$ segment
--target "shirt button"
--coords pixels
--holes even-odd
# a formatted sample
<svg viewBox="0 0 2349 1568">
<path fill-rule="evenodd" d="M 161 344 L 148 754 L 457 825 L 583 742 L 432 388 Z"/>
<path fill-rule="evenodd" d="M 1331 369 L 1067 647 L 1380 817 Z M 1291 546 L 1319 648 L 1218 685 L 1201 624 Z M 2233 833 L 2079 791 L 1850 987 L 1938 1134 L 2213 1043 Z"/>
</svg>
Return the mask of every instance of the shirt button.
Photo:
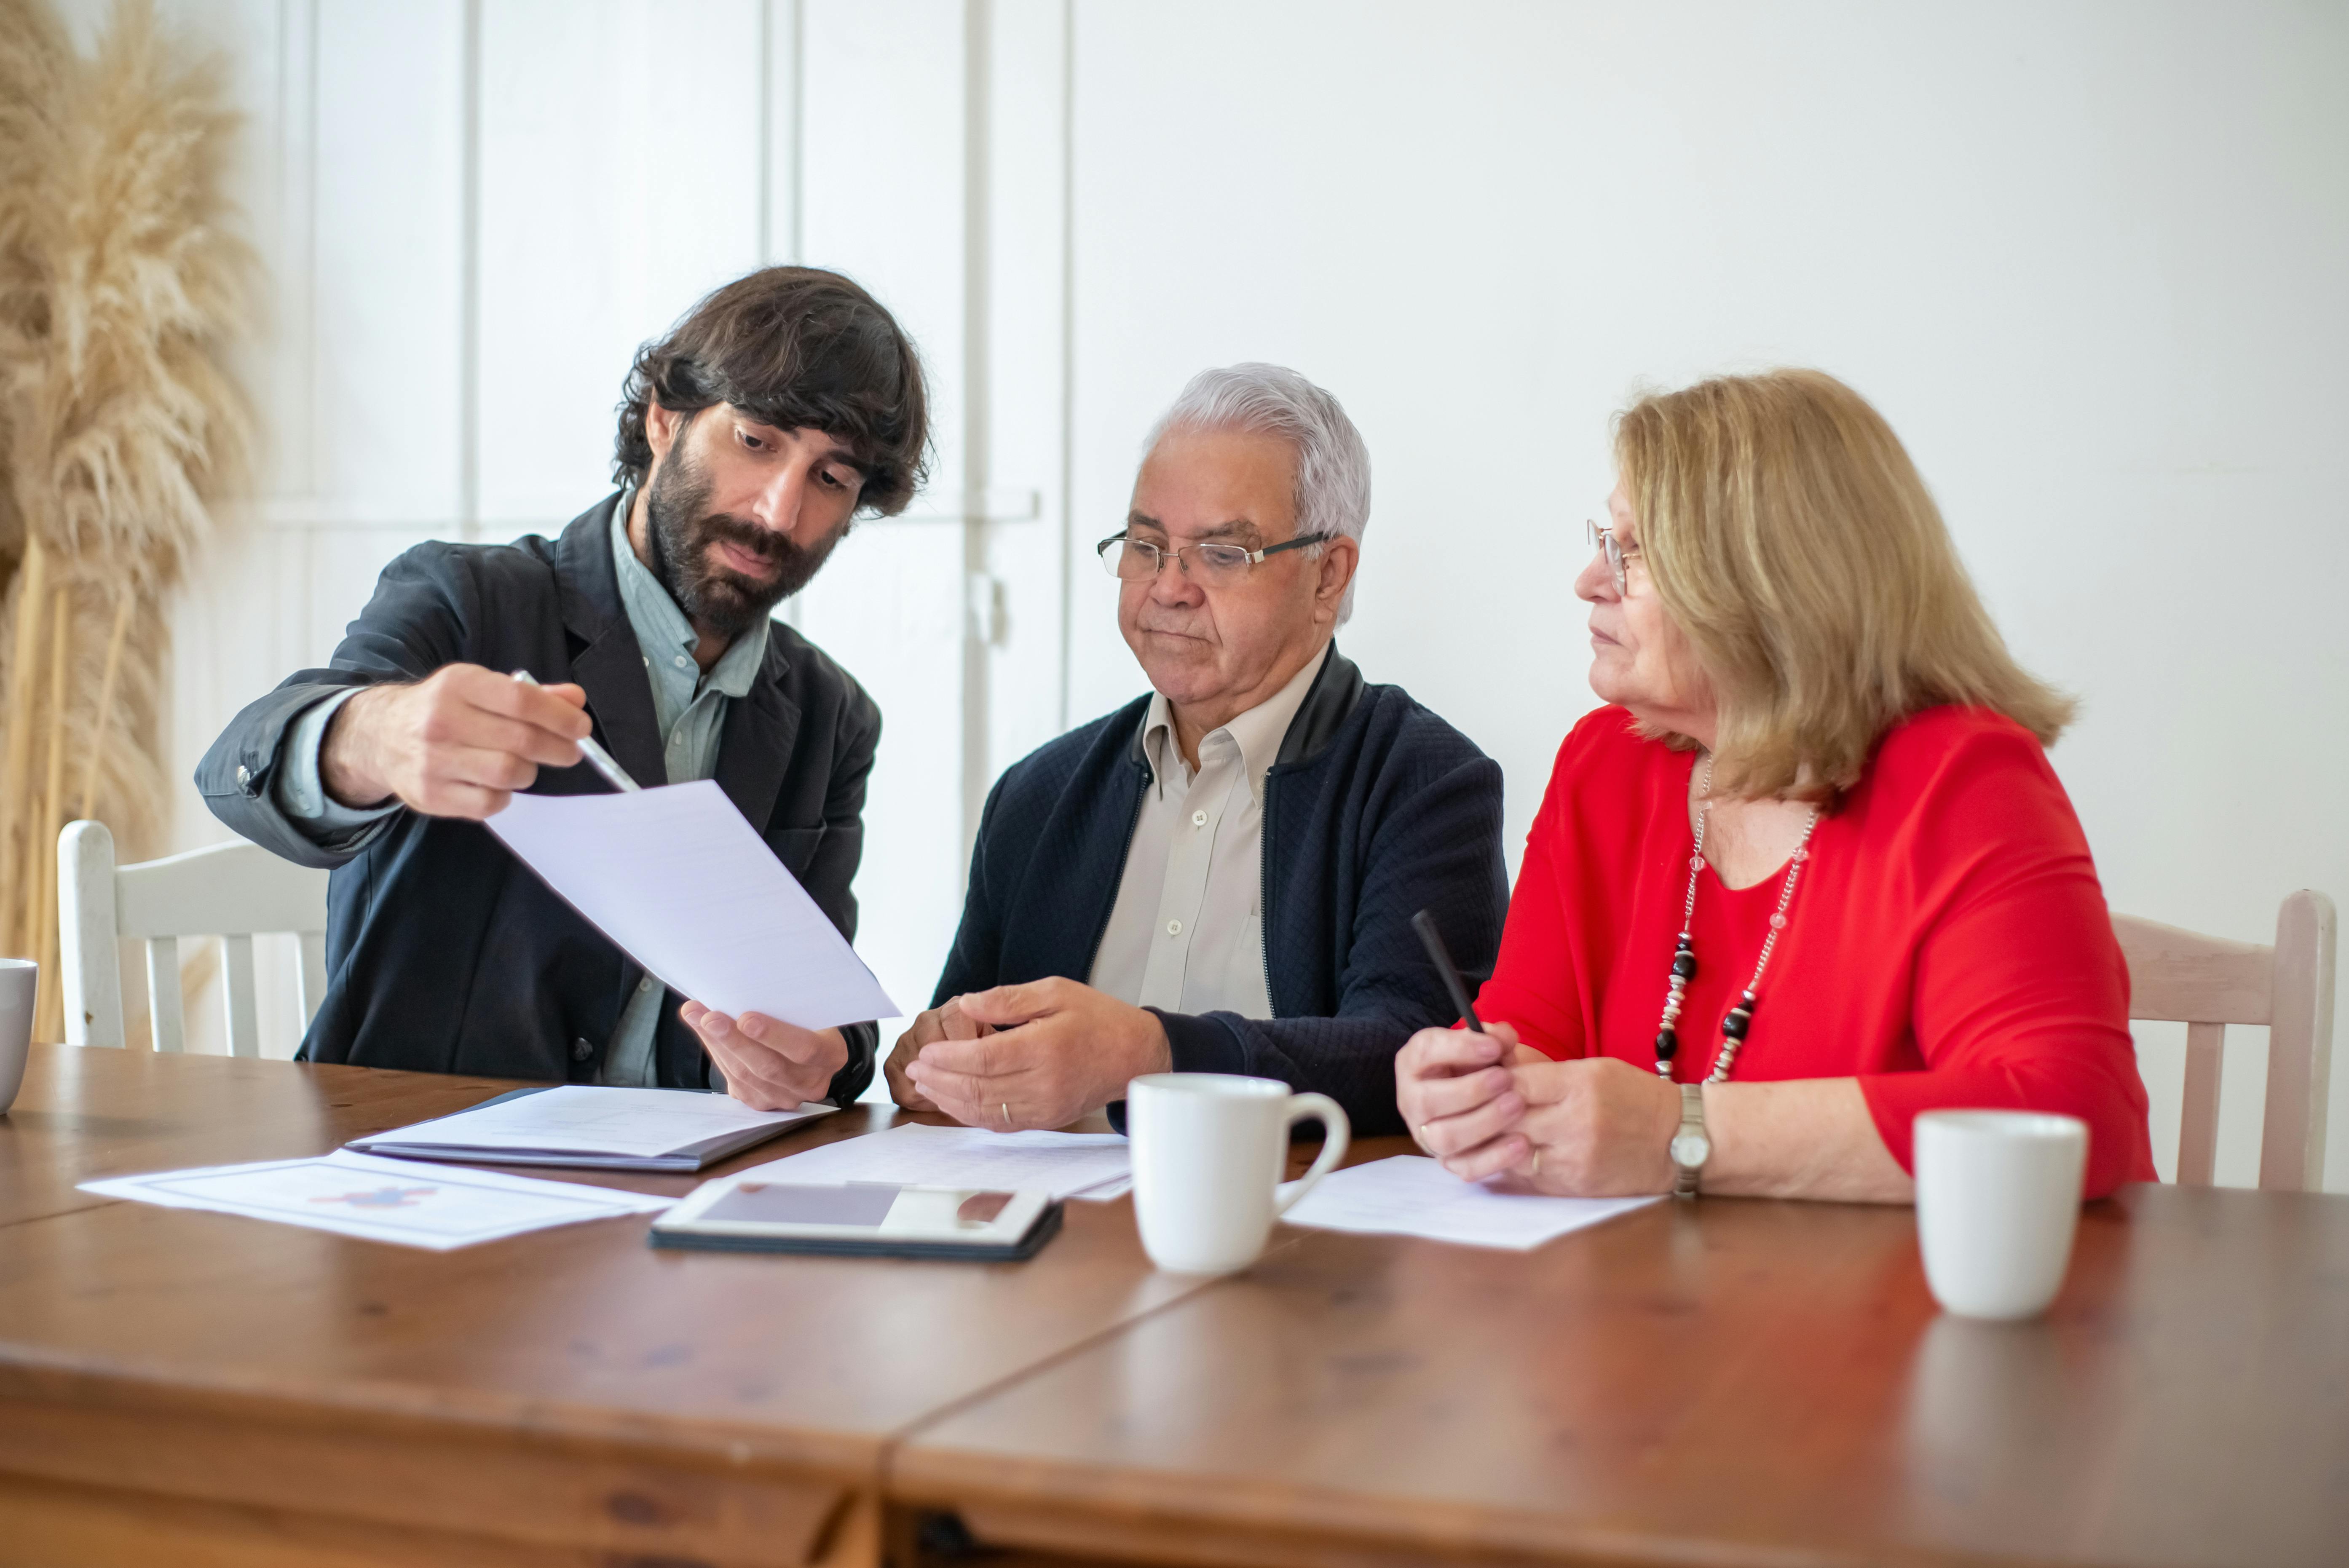
<svg viewBox="0 0 2349 1568">
<path fill-rule="evenodd" d="M 1170 920 L 1167 923 L 1166 929 L 1169 935 L 1179 935 L 1183 928 L 1182 923 L 1179 920 Z"/>
<path fill-rule="evenodd" d="M 594 1047 L 589 1041 L 583 1037 L 577 1037 L 572 1043 L 571 1053 L 574 1060 L 584 1062 L 591 1058 L 594 1054 Z"/>
<path fill-rule="evenodd" d="M 682 670 L 690 667 L 691 662 L 688 656 L 679 654 L 674 657 L 673 663 L 677 668 Z"/>
<path fill-rule="evenodd" d="M 638 989 L 640 993 L 648 993 L 654 989 L 654 982 L 650 977 L 647 977 L 640 982 Z"/>
<path fill-rule="evenodd" d="M 1203 810 L 1193 812 L 1192 820 L 1195 826 L 1205 826 L 1207 820 L 1207 814 Z"/>
<path fill-rule="evenodd" d="M 235 770 L 235 779 L 241 789 L 250 788 L 251 775 L 247 766 L 240 764 Z"/>
</svg>

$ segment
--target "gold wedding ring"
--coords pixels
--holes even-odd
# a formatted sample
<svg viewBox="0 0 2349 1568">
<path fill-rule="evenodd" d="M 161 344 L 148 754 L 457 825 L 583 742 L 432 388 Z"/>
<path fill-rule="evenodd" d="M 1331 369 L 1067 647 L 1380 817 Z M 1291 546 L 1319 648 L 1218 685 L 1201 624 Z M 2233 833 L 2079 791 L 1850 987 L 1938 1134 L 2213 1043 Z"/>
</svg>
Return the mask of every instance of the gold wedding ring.
<svg viewBox="0 0 2349 1568">
<path fill-rule="evenodd" d="M 1004 1123 L 1009 1128 L 1012 1120 L 1007 1102 L 1000 1102 L 1000 1108 Z"/>
</svg>

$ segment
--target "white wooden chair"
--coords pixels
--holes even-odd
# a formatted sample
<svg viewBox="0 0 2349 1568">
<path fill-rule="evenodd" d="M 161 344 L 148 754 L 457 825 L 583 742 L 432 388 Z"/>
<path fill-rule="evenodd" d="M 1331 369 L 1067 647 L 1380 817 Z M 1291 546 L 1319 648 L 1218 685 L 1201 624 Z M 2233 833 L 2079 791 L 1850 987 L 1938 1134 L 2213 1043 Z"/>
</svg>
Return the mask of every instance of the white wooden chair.
<svg viewBox="0 0 2349 1568">
<path fill-rule="evenodd" d="M 2124 914 L 2112 917 L 2131 975 L 2131 1018 L 2187 1023 L 2189 1035 L 2177 1181 L 2189 1185 L 2211 1185 L 2217 1137 L 2221 1059 L 2226 1025 L 2265 1025 L 2270 1034 L 2259 1184 L 2261 1189 L 2315 1191 L 2322 1189 L 2334 1006 L 2336 915 L 2333 902 L 2321 892 L 2302 889 L 2282 901 L 2273 946 L 2214 938 Z"/>
<path fill-rule="evenodd" d="M 305 1027 L 324 996 L 327 872 L 295 865 L 248 841 L 225 843 L 118 869 L 111 832 L 100 821 L 78 820 L 67 825 L 58 838 L 61 958 L 68 1044 L 122 1047 L 127 1044 L 118 954 L 118 938 L 145 938 L 154 1050 L 179 1053 L 184 1045 L 178 938 L 202 935 L 222 936 L 227 1033 L 233 1056 L 259 1055 L 253 935 L 281 932 L 297 934 L 301 955 L 298 1000 Z"/>
</svg>

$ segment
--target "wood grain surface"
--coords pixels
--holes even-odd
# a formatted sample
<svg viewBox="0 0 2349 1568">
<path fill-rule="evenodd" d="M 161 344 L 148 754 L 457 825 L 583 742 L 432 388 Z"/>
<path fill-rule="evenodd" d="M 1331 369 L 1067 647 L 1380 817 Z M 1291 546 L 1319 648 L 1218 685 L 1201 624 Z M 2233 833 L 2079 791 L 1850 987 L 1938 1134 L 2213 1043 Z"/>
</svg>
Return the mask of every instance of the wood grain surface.
<svg viewBox="0 0 2349 1568">
<path fill-rule="evenodd" d="M 1071 1204 L 1066 1231 L 1030 1264 L 990 1265 L 651 1251 L 643 1217 L 606 1220 L 438 1254 L 233 1217 L 94 1199 L 70 1185 L 91 1175 L 323 1152 L 352 1136 L 448 1111 L 512 1087 L 500 1082 L 210 1057 L 36 1047 L 40 1057 L 16 1110 L 0 1122 L 0 1170 L 11 1172 L 12 1223 L 0 1224 L 0 1563 L 141 1560 L 163 1539 L 221 1540 L 228 1556 L 290 1531 L 330 1560 L 378 1548 L 405 1561 L 605 1561 L 792 1563 L 877 1553 L 877 1473 L 883 1444 L 917 1421 L 1202 1286 L 1149 1268 L 1124 1205 Z M 893 1113 L 857 1109 L 736 1158 L 742 1165 L 888 1124 Z M 682 1194 L 699 1178 L 542 1171 L 531 1173 Z M 126 1522 L 169 1516 L 171 1528 L 141 1536 Z"/>
<path fill-rule="evenodd" d="M 2349 1198 L 2143 1186 L 2086 1209 L 2065 1292 L 2044 1322 L 1994 1326 L 1940 1316 L 1925 1288 L 1908 1210 L 1717 1200 L 1660 1205 L 1525 1254 L 1327 1233 L 929 1426 L 891 1453 L 889 1491 L 901 1510 L 953 1509 L 979 1541 L 1099 1560 L 1309 1564 L 1445 1560 L 1716 1564 L 1861 1563 L 2337 1564 L 2349 1560 Z"/>
<path fill-rule="evenodd" d="M 25 1095 L 0 1134 L 0 1564 L 491 1564 L 611 1568 L 921 1562 L 970 1533 L 1006 1568 L 1026 1562 L 2179 1564 L 2342 1563 L 2349 1538 L 2349 1198 L 2140 1186 L 2087 1210 L 2066 1289 L 2044 1322 L 1992 1327 L 1940 1317 L 1925 1291 L 1907 1210 L 1722 1201 L 1659 1206 L 1524 1254 L 1288 1229 L 1255 1270 L 1218 1283 L 1154 1274 L 1139 1249 L 1130 1203 L 1071 1204 L 1068 1230 L 1030 1264 L 984 1265 L 651 1252 L 642 1217 L 600 1222 L 440 1254 L 74 1192 L 90 1176 L 305 1153 L 488 1098 L 506 1083 L 266 1062 L 39 1047 Z M 738 1165 L 889 1125 L 893 1112 L 854 1110 L 738 1158 Z M 681 1194 L 697 1178 L 546 1171 L 544 1175 Z"/>
</svg>

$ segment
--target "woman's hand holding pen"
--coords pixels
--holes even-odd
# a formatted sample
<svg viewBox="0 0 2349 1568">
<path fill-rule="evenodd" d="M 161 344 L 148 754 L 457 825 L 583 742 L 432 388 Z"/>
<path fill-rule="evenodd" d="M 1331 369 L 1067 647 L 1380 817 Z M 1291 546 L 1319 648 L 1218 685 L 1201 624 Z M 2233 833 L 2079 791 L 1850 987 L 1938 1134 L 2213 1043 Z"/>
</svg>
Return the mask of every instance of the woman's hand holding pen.
<svg viewBox="0 0 2349 1568">
<path fill-rule="evenodd" d="M 1510 1186 L 1558 1195 L 1619 1196 L 1670 1191 L 1673 1174 L 1667 1150 L 1680 1118 L 1680 1092 L 1652 1072 L 1609 1057 L 1558 1061 L 1524 1046 L 1509 1025 L 1495 1022 L 1484 1032 L 1428 1028 L 1415 1035 L 1397 1057 L 1398 1101 L 1416 1140 L 1454 1174 L 1471 1181 L 1503 1176 Z"/>
<path fill-rule="evenodd" d="M 1510 1066 L 1514 1054 L 1524 1051 L 1511 1025 L 1495 1022 L 1485 1032 L 1442 1028 L 1422 1029 L 1411 1038 L 1396 1059 L 1398 1104 L 1416 1141 L 1455 1174 L 1473 1181 L 1512 1169 L 1531 1160 L 1532 1143 L 1520 1126 L 1528 1106 Z"/>
</svg>

